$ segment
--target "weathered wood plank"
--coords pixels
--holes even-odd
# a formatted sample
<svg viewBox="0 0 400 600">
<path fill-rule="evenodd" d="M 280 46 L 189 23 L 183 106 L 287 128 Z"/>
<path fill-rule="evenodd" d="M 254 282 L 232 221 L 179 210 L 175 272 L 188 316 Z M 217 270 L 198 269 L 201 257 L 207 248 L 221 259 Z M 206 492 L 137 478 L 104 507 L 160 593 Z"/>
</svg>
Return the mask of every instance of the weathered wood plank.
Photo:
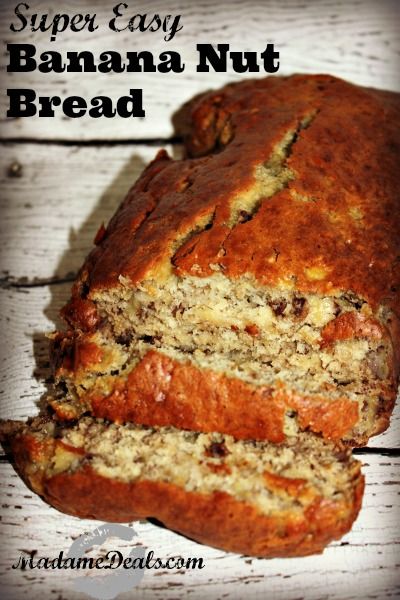
<svg viewBox="0 0 400 600">
<path fill-rule="evenodd" d="M 0 187 L 2 191 L 0 199 L 0 277 L 15 281 L 24 278 L 28 281 L 67 277 L 78 270 L 84 258 L 93 245 L 94 236 L 102 222 L 107 222 L 133 182 L 137 179 L 146 164 L 155 157 L 158 147 L 149 145 L 126 145 L 89 147 L 28 144 L 5 144 L 0 154 Z"/>
<path fill-rule="evenodd" d="M 341 540 L 330 545 L 323 555 L 294 559 L 251 559 L 203 546 L 167 530 L 145 522 L 135 523 L 134 528 L 139 535 L 134 541 L 164 560 L 169 556 L 202 557 L 206 566 L 201 570 L 147 570 L 142 581 L 129 597 L 148 599 L 173 599 L 189 593 L 191 599 L 250 598 L 270 598 L 276 600 L 294 600 L 305 597 L 309 600 L 349 600 L 364 598 L 392 598 L 398 595 L 399 537 L 398 521 L 400 516 L 399 471 L 400 459 L 367 455 L 364 468 L 367 483 L 363 507 L 352 531 Z M 0 550 L 0 569 L 2 573 L 2 595 L 9 600 L 18 600 L 26 595 L 32 600 L 55 598 L 77 600 L 82 597 L 71 589 L 76 572 L 67 571 L 12 570 L 11 566 L 23 552 L 30 553 L 35 551 L 36 558 L 43 556 L 56 557 L 62 549 L 65 553 L 74 539 L 85 532 L 92 531 L 98 523 L 61 515 L 28 490 L 8 463 L 0 463 L 2 479 L 2 510 L 1 533 L 7 544 L 2 544 Z M 109 540 L 89 555 L 98 557 L 103 550 L 119 549 L 126 557 L 131 547 L 129 543 L 115 540 Z"/>
<path fill-rule="evenodd" d="M 1 401 L 0 418 L 22 418 L 37 413 L 36 404 L 46 391 L 45 379 L 50 375 L 48 364 L 48 341 L 44 335 L 60 324 L 57 316 L 60 308 L 69 297 L 70 283 L 55 285 L 31 288 L 5 289 L 0 290 L 0 301 L 2 308 L 0 313 L 1 359 L 0 375 Z M 398 405 L 387 433 L 371 439 L 369 446 L 381 448 L 399 448 L 400 432 L 400 409 Z"/>
<path fill-rule="evenodd" d="M 188 3 L 181 0 L 158 0 L 150 4 L 144 0 L 131 3 L 125 13 L 129 17 L 137 13 L 182 15 L 183 28 L 170 42 L 164 42 L 162 33 L 114 32 L 109 29 L 113 3 L 103 0 L 92 1 L 64 0 L 57 2 L 57 12 L 77 13 L 96 12 L 99 29 L 92 33 L 83 32 L 58 34 L 56 43 L 50 41 L 50 33 L 32 33 L 28 28 L 18 33 L 10 32 L 10 24 L 20 25 L 14 13 L 15 3 L 2 3 L 0 10 L 0 38 L 9 43 L 35 43 L 38 55 L 45 50 L 56 50 L 61 52 L 91 50 L 97 58 L 101 52 L 113 49 L 120 52 L 148 50 L 153 52 L 157 62 L 159 53 L 166 50 L 175 50 L 181 54 L 186 69 L 181 73 L 41 73 L 37 71 L 25 73 L 9 73 L 3 77 L 7 88 L 29 88 L 44 96 L 58 95 L 62 97 L 79 94 L 88 100 L 94 96 L 107 94 L 115 99 L 128 93 L 131 87 L 142 88 L 146 117 L 138 119 L 94 119 L 87 116 L 76 119 L 66 118 L 58 109 L 56 118 L 25 118 L 14 120 L 5 118 L 8 102 L 7 94 L 1 94 L 0 113 L 3 121 L 1 135 L 8 138 L 25 137 L 51 139 L 127 139 L 170 137 L 173 133 L 171 116 L 186 100 L 205 89 L 217 87 L 226 82 L 255 74 L 236 74 L 230 66 L 227 73 L 196 73 L 198 58 L 196 43 L 229 43 L 232 51 L 263 51 L 267 43 L 274 43 L 280 54 L 280 74 L 326 72 L 346 78 L 360 84 L 391 89 L 399 89 L 398 67 L 399 39 L 398 30 L 399 4 L 388 0 L 372 2 L 321 0 L 317 2 L 292 0 L 265 3 L 259 0 L 231 0 L 228 11 L 224 2 L 204 0 L 200 3 Z M 29 14 L 49 12 L 49 3 L 41 0 L 32 5 Z M 9 59 L 6 53 L 1 53 L 0 68 L 5 71 Z M 266 75 L 262 71 L 255 76 Z"/>
<path fill-rule="evenodd" d="M 3 87 L 31 87 L 43 95 L 122 96 L 132 87 L 144 88 L 145 119 L 22 119 L 15 121 L 5 119 L 8 100 L 4 92 L 0 98 L 1 137 L 64 140 L 129 140 L 169 138 L 173 133 L 171 116 L 182 103 L 200 91 L 246 76 L 233 73 L 196 74 L 196 42 L 231 43 L 231 50 L 261 50 L 271 41 L 281 53 L 281 75 L 293 72 L 329 72 L 361 84 L 399 90 L 399 3 L 383 0 L 379 3 L 294 0 L 267 3 L 260 0 L 232 0 L 228 7 L 210 0 L 194 4 L 176 0 L 129 3 L 128 15 L 138 12 L 182 14 L 184 28 L 171 43 L 163 43 L 159 34 L 111 33 L 106 26 L 114 4 L 104 0 L 61 0 L 51 12 L 96 12 L 102 29 L 91 35 L 64 33 L 55 45 L 46 34 L 14 34 L 8 29 L 15 4 L 0 4 L 0 33 L 4 42 L 35 43 L 39 53 L 45 50 L 91 50 L 96 55 L 105 50 L 150 50 L 157 56 L 161 50 L 178 50 L 187 66 L 182 74 L 48 74 L 32 73 L 3 75 Z M 203 556 L 207 567 L 201 571 L 149 571 L 141 584 L 128 597 L 171 600 L 187 594 L 196 599 L 249 598 L 350 600 L 362 598 L 393 598 L 399 596 L 399 458 L 365 454 L 367 486 L 363 509 L 351 533 L 341 541 L 331 545 L 322 556 L 287 560 L 252 560 L 204 547 L 152 524 L 135 524 L 139 542 L 164 559 L 170 556 Z M 157 150 L 157 146 L 70 147 L 6 144 L 0 154 L 0 278 L 9 282 L 63 280 L 77 271 L 101 221 L 107 221 L 135 178 Z M 53 556 L 70 545 L 73 538 L 94 528 L 94 523 L 63 516 L 46 505 L 26 488 L 8 463 L 0 461 L 1 480 L 0 565 L 3 597 L 12 600 L 26 596 L 35 600 L 51 598 L 77 600 L 83 596 L 71 591 L 72 572 L 21 572 L 10 569 L 20 552 L 37 550 L 39 556 Z M 70 283 L 50 286 L 0 290 L 0 417 L 22 418 L 37 412 L 36 404 L 45 391 L 45 380 L 49 373 L 45 332 L 53 330 L 58 309 L 68 297 Z M 370 442 L 376 448 L 399 448 L 400 410 L 397 406 L 389 431 Z M 30 12 L 49 12 L 49 3 L 39 0 L 32 5 Z M 23 166 L 13 171 L 23 177 L 8 177 L 9 168 L 15 160 Z M 5 51 L 0 58 L 0 68 L 4 71 L 8 59 Z M 124 544 L 106 543 L 106 548 L 124 548 Z"/>
</svg>

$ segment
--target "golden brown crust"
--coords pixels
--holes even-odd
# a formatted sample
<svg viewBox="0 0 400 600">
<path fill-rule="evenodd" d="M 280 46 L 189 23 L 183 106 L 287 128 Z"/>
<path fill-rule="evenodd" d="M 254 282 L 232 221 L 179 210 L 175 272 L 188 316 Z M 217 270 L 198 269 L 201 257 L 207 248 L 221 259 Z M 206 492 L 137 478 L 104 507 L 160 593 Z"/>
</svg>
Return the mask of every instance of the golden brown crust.
<svg viewBox="0 0 400 600">
<path fill-rule="evenodd" d="M 214 274 L 211 265 L 217 264 L 226 276 L 233 278 L 251 273 L 260 284 L 294 283 L 299 291 L 330 294 L 337 290 L 352 290 L 376 308 L 383 300 L 396 311 L 399 306 L 400 278 L 397 176 L 399 148 L 399 94 L 359 87 L 329 76 L 298 76 L 286 78 L 274 77 L 232 85 L 202 97 L 192 109 L 189 149 L 195 156 L 219 148 L 219 153 L 184 161 L 169 161 L 163 153 L 148 168 L 110 223 L 100 243 L 90 256 L 80 275 L 86 286 L 86 296 L 101 288 L 118 285 L 121 273 L 135 284 L 156 273 L 162 263 L 171 261 L 177 274 L 203 276 Z M 253 167 L 267 161 L 289 130 L 298 131 L 285 165 L 295 174 L 286 188 L 264 201 L 251 220 L 228 227 L 231 199 L 254 183 Z M 171 250 L 174 241 L 187 235 L 206 214 L 212 216 L 212 226 L 190 237 L 172 257 Z M 218 141 L 228 121 L 232 132 L 225 147 Z M 309 269 L 318 269 L 318 277 L 310 276 Z M 312 121 L 306 126 L 300 125 L 307 116 Z M 278 261 L 267 260 L 278 252 Z"/>
<path fill-rule="evenodd" d="M 101 226 L 95 238 L 95 247 L 83 265 L 73 289 L 71 300 L 61 312 L 71 330 L 53 337 L 53 362 L 59 375 L 96 372 L 104 357 L 101 348 L 89 337 L 104 325 L 94 298 L 104 290 L 120 286 L 122 281 L 134 285 L 171 275 L 205 277 L 220 271 L 230 279 L 251 275 L 257 284 L 289 288 L 301 292 L 328 295 L 350 292 L 368 303 L 373 314 L 344 313 L 325 325 L 320 345 L 328 347 L 343 339 L 391 337 L 394 357 L 390 369 L 390 390 L 382 388 L 375 424 L 375 434 L 386 428 L 393 403 L 400 362 L 400 237 L 397 180 L 399 149 L 399 95 L 355 86 L 330 76 L 320 75 L 245 81 L 202 96 L 186 108 L 188 126 L 186 144 L 189 159 L 175 162 L 161 151 L 137 181 L 107 227 Z M 364 482 L 359 470 L 355 474 L 352 497 L 335 502 L 312 496 L 305 508 L 268 517 L 252 506 L 223 493 L 204 494 L 189 492 L 171 483 L 145 480 L 128 483 L 103 477 L 83 461 L 79 451 L 57 440 L 17 434 L 11 442 L 17 466 L 30 485 L 57 509 L 82 517 L 123 521 L 152 516 L 191 538 L 228 550 L 258 556 L 299 556 L 321 551 L 327 543 L 348 531 L 360 508 Z M 335 440 L 350 436 L 359 419 L 359 404 L 345 397 L 306 396 L 287 389 L 283 383 L 273 387 L 257 386 L 149 351 L 126 378 L 112 376 L 112 393 L 91 392 L 81 398 L 95 415 L 115 421 L 132 421 L 152 425 L 172 425 L 187 429 L 224 432 L 242 438 L 284 440 L 284 411 L 295 410 L 301 427 Z M 260 197 L 244 219 L 236 217 L 233 200 L 256 185 L 256 167 L 266 165 L 289 132 L 293 135 L 279 166 L 291 174 L 274 196 Z M 303 479 L 289 479 L 265 471 L 265 483 L 278 495 L 282 493 L 304 500 L 314 493 Z M 67 468 L 61 460 L 59 474 L 46 475 L 46 463 L 59 451 L 70 456 Z M 258 327 L 250 322 L 245 331 L 257 337 Z M 67 419 L 74 415 L 61 405 L 59 417 Z M 226 467 L 209 462 L 206 466 L 216 471 Z"/>
<path fill-rule="evenodd" d="M 151 349 L 126 377 L 112 377 L 112 391 L 106 395 L 95 391 L 82 396 L 81 400 L 94 416 L 121 423 L 128 422 L 158 426 L 170 425 L 184 429 L 209 432 L 218 431 L 232 435 L 239 439 L 254 439 L 281 442 L 285 439 L 284 426 L 285 411 L 296 410 L 301 428 L 322 434 L 326 439 L 337 440 L 350 435 L 359 418 L 358 403 L 345 397 L 330 398 L 319 395 L 306 395 L 289 390 L 282 382 L 273 387 L 253 385 L 208 369 L 200 369 L 188 361 L 183 363 Z M 61 407 L 59 417 L 66 418 Z"/>
<path fill-rule="evenodd" d="M 171 483 L 145 480 L 129 483 L 103 477 L 86 464 L 74 472 L 63 472 L 47 478 L 42 474 L 40 484 L 38 480 L 40 471 L 31 469 L 29 435 L 17 437 L 13 443 L 18 469 L 30 485 L 40 492 L 44 499 L 59 510 L 83 518 L 90 518 L 116 522 L 125 522 L 150 517 L 156 518 L 170 528 L 200 542 L 229 551 L 261 557 L 290 556 L 300 556 L 321 552 L 329 542 L 340 537 L 349 530 L 360 509 L 365 480 L 358 470 L 354 475 L 352 498 L 346 501 L 335 502 L 317 497 L 307 507 L 296 512 L 281 512 L 269 517 L 262 514 L 252 505 L 238 501 L 226 493 L 201 494 L 187 491 Z M 294 485 L 298 490 L 299 482 L 295 479 Z"/>
<path fill-rule="evenodd" d="M 321 348 L 329 346 L 338 341 L 361 338 L 381 339 L 383 336 L 383 327 L 376 319 L 364 317 L 365 315 L 355 312 L 346 312 L 338 316 L 334 319 L 328 322 L 326 326 L 322 329 L 321 334 L 322 339 L 320 344 Z"/>
<path fill-rule="evenodd" d="M 44 494 L 47 500 L 59 509 L 83 518 L 93 518 L 116 522 L 134 520 L 149 517 L 157 518 L 169 528 L 197 541 L 229 551 L 258 557 L 299 556 L 320 552 L 328 543 L 347 532 L 358 513 L 359 505 L 351 507 L 319 500 L 297 518 L 293 515 L 283 514 L 279 517 L 267 517 L 259 514 L 253 506 L 238 502 L 226 493 L 217 493 L 206 495 L 185 491 L 174 485 L 161 482 L 145 481 L 129 484 L 105 479 L 87 468 L 73 474 L 60 474 L 46 482 Z M 356 494 L 361 497 L 363 486 L 360 479 Z"/>
<path fill-rule="evenodd" d="M 327 75 L 305 76 L 298 75 L 240 82 L 203 95 L 186 107 L 186 146 L 190 159 L 174 162 L 162 151 L 144 172 L 106 228 L 100 227 L 95 247 L 82 268 L 63 316 L 74 330 L 94 332 L 101 322 L 92 298 L 101 290 L 120 285 L 121 276 L 136 285 L 148 278 L 162 278 L 169 269 L 179 276 L 212 276 L 217 268 L 229 279 L 251 274 L 259 285 L 293 286 L 298 292 L 328 294 L 352 292 L 371 305 L 372 316 L 345 313 L 327 325 L 320 340 L 323 347 L 351 337 L 390 335 L 393 352 L 386 388 L 382 392 L 375 424 L 375 434 L 386 429 L 396 394 L 400 365 L 400 252 L 399 201 L 397 178 L 399 149 L 399 94 L 360 87 Z M 222 426 L 235 435 L 265 435 L 266 439 L 278 440 L 282 434 L 283 406 L 288 405 L 284 392 L 263 403 L 267 390 L 247 390 L 260 408 L 260 424 L 237 424 L 246 412 L 237 397 L 244 384 L 230 385 L 219 378 L 220 395 L 209 390 L 205 375 L 185 366 L 180 372 L 199 408 L 198 418 L 191 409 L 189 393 L 186 401 L 169 396 L 166 402 L 155 404 L 155 397 L 164 394 L 164 379 L 153 382 L 157 392 L 147 408 L 137 399 L 139 383 L 131 376 L 132 391 L 117 386 L 108 399 L 95 399 L 96 413 L 123 420 L 133 415 L 142 422 L 203 428 Z M 255 184 L 255 166 L 267 163 L 276 147 L 290 130 L 296 132 L 283 165 L 294 174 L 283 189 L 271 197 L 260 199 L 261 204 L 243 221 L 231 222 L 233 200 Z M 353 425 L 356 405 L 343 399 L 344 415 L 338 419 L 337 404 L 316 406 L 313 401 L 295 396 L 302 424 L 333 438 L 344 435 Z M 219 411 L 230 397 L 239 405 L 217 419 L 212 407 L 209 416 L 184 371 L 193 375 L 207 396 L 219 396 L 213 406 Z M 266 406 L 271 408 L 269 427 L 266 423 Z M 353 443 L 366 443 L 367 434 Z M 250 324 L 249 334 L 258 334 Z"/>
</svg>

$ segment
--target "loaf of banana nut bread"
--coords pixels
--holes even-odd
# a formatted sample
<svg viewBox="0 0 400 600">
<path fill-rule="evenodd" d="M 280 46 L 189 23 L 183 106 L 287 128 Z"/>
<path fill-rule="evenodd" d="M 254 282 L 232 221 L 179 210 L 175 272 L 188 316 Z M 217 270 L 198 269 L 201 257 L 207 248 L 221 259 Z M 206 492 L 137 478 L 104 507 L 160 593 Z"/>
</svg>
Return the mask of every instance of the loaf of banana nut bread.
<svg viewBox="0 0 400 600">
<path fill-rule="evenodd" d="M 182 109 L 180 122 L 187 153 L 186 159 L 172 160 L 162 150 L 131 189 L 107 227 L 100 227 L 93 249 L 81 269 L 62 314 L 68 327 L 52 336 L 52 359 L 56 384 L 48 401 L 50 416 L 41 416 L 28 424 L 4 423 L 1 432 L 11 445 L 17 467 L 30 486 L 60 510 L 79 516 L 119 521 L 152 516 L 190 537 L 225 549 L 258 556 L 287 556 L 314 553 L 349 529 L 361 504 L 363 478 L 349 448 L 386 429 L 396 394 L 400 360 L 400 236 L 398 178 L 400 95 L 355 86 L 330 76 L 273 77 L 238 83 L 200 97 Z"/>
<path fill-rule="evenodd" d="M 398 181 L 400 103 L 398 94 L 359 87 L 329 76 L 294 76 L 286 78 L 274 77 L 230 85 L 217 92 L 205 94 L 183 110 L 188 159 L 173 161 L 162 151 L 145 170 L 107 226 L 99 229 L 95 247 L 83 266 L 63 314 L 70 328 L 53 336 L 53 360 L 60 393 L 51 402 L 60 419 L 75 419 L 85 412 L 116 422 L 133 422 L 155 426 L 172 426 L 206 432 L 218 431 L 238 437 L 281 441 L 296 430 L 310 430 L 330 439 L 360 445 L 387 427 L 396 394 L 399 363 L 400 234 Z"/>
<path fill-rule="evenodd" d="M 155 429 L 143 426 L 112 424 L 84 416 L 77 424 L 59 426 L 53 421 L 37 418 L 27 427 L 21 424 L 8 423 L 16 463 L 27 483 L 53 505 L 61 510 L 81 517 L 123 522 L 150 516 L 157 518 L 167 526 L 201 542 L 230 551 L 258 556 L 286 556 L 305 555 L 321 551 L 327 543 L 348 531 L 360 508 L 364 482 L 359 462 L 352 458 L 350 449 L 337 449 L 334 444 L 308 433 L 288 437 L 285 443 L 243 441 L 217 433 L 199 433 L 168 428 Z"/>
</svg>

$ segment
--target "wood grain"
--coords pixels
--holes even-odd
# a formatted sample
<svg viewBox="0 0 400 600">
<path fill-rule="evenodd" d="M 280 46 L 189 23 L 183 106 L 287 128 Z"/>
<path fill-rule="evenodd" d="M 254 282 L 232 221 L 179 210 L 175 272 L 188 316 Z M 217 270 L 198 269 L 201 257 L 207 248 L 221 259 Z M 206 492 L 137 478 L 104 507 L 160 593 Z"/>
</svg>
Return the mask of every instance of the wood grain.
<svg viewBox="0 0 400 600">
<path fill-rule="evenodd" d="M 206 89 L 248 76 L 232 72 L 196 74 L 196 43 L 229 43 L 232 50 L 262 51 L 267 43 L 273 43 L 280 52 L 281 67 L 278 74 L 328 72 L 367 86 L 400 90 L 400 40 L 399 29 L 400 3 L 389 0 L 318 0 L 233 0 L 229 2 L 165 0 L 127 2 L 129 16 L 137 12 L 181 14 L 184 27 L 171 42 L 163 42 L 161 34 L 113 33 L 106 27 L 115 3 L 107 0 L 61 0 L 55 4 L 35 0 L 29 12 L 96 12 L 100 29 L 94 33 L 60 33 L 57 43 L 49 42 L 49 34 L 12 33 L 9 28 L 16 3 L 0 2 L 0 34 L 4 43 L 34 43 L 39 51 L 91 50 L 96 55 L 105 50 L 134 51 L 151 50 L 156 58 L 162 50 L 178 50 L 186 64 L 183 74 L 138 73 L 124 74 L 75 73 L 49 74 L 6 74 L 8 58 L 5 47 L 0 57 L 0 189 L 0 417 L 23 418 L 36 413 L 49 376 L 46 333 L 58 326 L 57 312 L 69 295 L 70 282 L 81 264 L 101 221 L 107 222 L 129 187 L 160 146 L 174 135 L 171 116 L 189 98 Z M 174 599 L 183 597 L 206 600 L 269 598 L 273 600 L 321 600 L 392 599 L 400 596 L 399 573 L 400 561 L 399 547 L 400 491 L 399 470 L 400 410 L 397 406 L 388 432 L 371 440 L 369 453 L 360 454 L 368 484 L 361 513 L 350 534 L 330 546 L 323 555 L 300 559 L 257 560 L 229 554 L 200 545 L 160 527 L 144 522 L 135 524 L 139 542 L 164 559 L 170 556 L 203 556 L 207 567 L 200 571 L 148 571 L 139 587 L 120 598 Z M 78 600 L 84 596 L 71 590 L 72 572 L 17 571 L 10 568 L 21 552 L 37 552 L 36 556 L 53 556 L 69 547 L 72 540 L 98 523 L 61 515 L 28 490 L 2 454 L 0 461 L 1 490 L 0 545 L 1 596 L 8 600 L 31 599 Z M 6 119 L 6 88 L 30 87 L 42 95 L 80 95 L 88 99 L 102 93 L 116 98 L 127 93 L 130 87 L 144 88 L 145 119 L 68 119 L 60 115 L 55 118 Z M 108 541 L 104 548 L 126 548 L 125 544 Z M 176 144 L 168 149 L 178 157 L 181 148 Z M 91 144 L 97 140 L 109 145 Z"/>
<path fill-rule="evenodd" d="M 150 50 L 156 58 L 164 50 L 175 50 L 181 54 L 186 69 L 181 73 L 41 73 L 37 71 L 25 73 L 4 73 L 9 57 L 3 52 L 0 58 L 3 88 L 29 88 L 44 96 L 58 95 L 64 97 L 77 94 L 87 99 L 106 93 L 115 99 L 128 93 L 131 87 L 143 89 L 146 118 L 122 119 L 65 118 L 60 111 L 55 118 L 41 118 L 35 117 L 12 120 L 4 119 L 9 101 L 4 90 L 0 97 L 1 131 L 2 138 L 66 139 L 71 140 L 169 138 L 173 133 L 170 117 L 186 100 L 205 89 L 218 87 L 226 82 L 254 75 L 235 73 L 230 66 L 226 73 L 196 73 L 198 58 L 196 43 L 230 43 L 230 50 L 263 52 L 267 43 L 274 43 L 280 54 L 279 74 L 327 72 L 364 85 L 399 90 L 399 3 L 388 0 L 374 1 L 288 0 L 278 2 L 255 0 L 233 0 L 227 3 L 208 0 L 193 4 L 179 0 L 156 0 L 150 4 L 144 0 L 128 3 L 127 16 L 139 13 L 181 14 L 183 27 L 170 42 L 165 42 L 161 33 L 113 32 L 108 27 L 114 3 L 106 1 L 57 1 L 57 12 L 96 13 L 99 29 L 92 33 L 67 31 L 58 35 L 56 43 L 50 41 L 50 33 L 32 33 L 28 28 L 18 33 L 10 32 L 10 23 L 20 24 L 13 13 L 14 3 L 0 3 L 0 35 L 7 43 L 34 43 L 37 47 L 37 57 L 46 50 L 69 51 L 91 50 L 97 57 L 101 52 L 113 49 L 120 52 Z M 49 2 L 40 0 L 33 4 L 28 14 L 49 12 Z M 255 76 L 266 75 L 263 70 Z"/>
<path fill-rule="evenodd" d="M 399 475 L 400 459 L 366 455 L 364 468 L 367 484 L 362 510 L 351 532 L 341 540 L 330 545 L 322 555 L 295 559 L 251 559 L 205 547 L 167 530 L 145 522 L 135 523 L 134 528 L 139 536 L 134 540 L 164 560 L 170 556 L 203 557 L 206 567 L 201 570 L 147 570 L 139 587 L 120 598 L 169 599 L 181 598 L 184 594 L 194 600 L 213 599 L 272 598 L 276 600 L 322 600 L 352 600 L 358 598 L 394 598 L 398 590 L 399 538 L 398 522 L 400 515 Z M 18 600 L 26 595 L 32 600 L 47 598 L 77 600 L 83 597 L 72 590 L 72 582 L 76 573 L 69 571 L 12 571 L 11 566 L 24 551 L 26 555 L 34 551 L 37 558 L 43 556 L 56 557 L 61 550 L 67 551 L 74 538 L 95 528 L 98 522 L 78 519 L 61 515 L 28 490 L 8 463 L 0 463 L 3 486 L 1 527 L 7 543 L 0 549 L 0 569 L 3 574 L 2 595 L 9 600 Z M 108 540 L 90 556 L 99 556 L 103 550 L 118 549 L 126 556 L 131 545 L 118 541 Z"/>
<path fill-rule="evenodd" d="M 107 222 L 126 193 L 148 162 L 154 157 L 159 147 L 148 145 L 84 146 L 41 145 L 33 144 L 5 144 L 0 155 L 0 187 L 2 191 L 0 199 L 0 276 L 8 282 L 27 283 L 69 277 L 76 272 L 93 244 L 94 237 L 102 222 Z M 19 177 L 12 176 L 12 166 L 19 165 Z M 171 147 L 165 146 L 171 152 Z"/>
</svg>

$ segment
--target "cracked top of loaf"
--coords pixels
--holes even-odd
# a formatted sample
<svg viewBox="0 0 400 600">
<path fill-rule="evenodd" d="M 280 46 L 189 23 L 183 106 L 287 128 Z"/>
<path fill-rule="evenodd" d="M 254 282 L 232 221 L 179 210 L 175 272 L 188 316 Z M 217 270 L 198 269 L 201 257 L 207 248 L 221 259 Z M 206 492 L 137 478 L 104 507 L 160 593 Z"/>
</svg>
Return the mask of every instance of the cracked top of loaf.
<svg viewBox="0 0 400 600">
<path fill-rule="evenodd" d="M 228 277 L 253 276 L 257 284 L 328 295 L 350 290 L 376 308 L 383 304 L 398 312 L 400 295 L 400 253 L 399 198 L 397 179 L 400 145 L 399 126 L 400 94 L 360 87 L 327 75 L 296 75 L 243 81 L 203 95 L 184 107 L 186 160 L 173 160 L 162 150 L 135 184 L 107 227 L 99 231 L 95 247 L 82 268 L 73 292 L 73 300 L 63 313 L 72 324 L 89 330 L 96 321 L 95 310 L 90 301 L 105 289 L 167 278 L 172 275 L 204 277 L 219 272 Z"/>
</svg>

